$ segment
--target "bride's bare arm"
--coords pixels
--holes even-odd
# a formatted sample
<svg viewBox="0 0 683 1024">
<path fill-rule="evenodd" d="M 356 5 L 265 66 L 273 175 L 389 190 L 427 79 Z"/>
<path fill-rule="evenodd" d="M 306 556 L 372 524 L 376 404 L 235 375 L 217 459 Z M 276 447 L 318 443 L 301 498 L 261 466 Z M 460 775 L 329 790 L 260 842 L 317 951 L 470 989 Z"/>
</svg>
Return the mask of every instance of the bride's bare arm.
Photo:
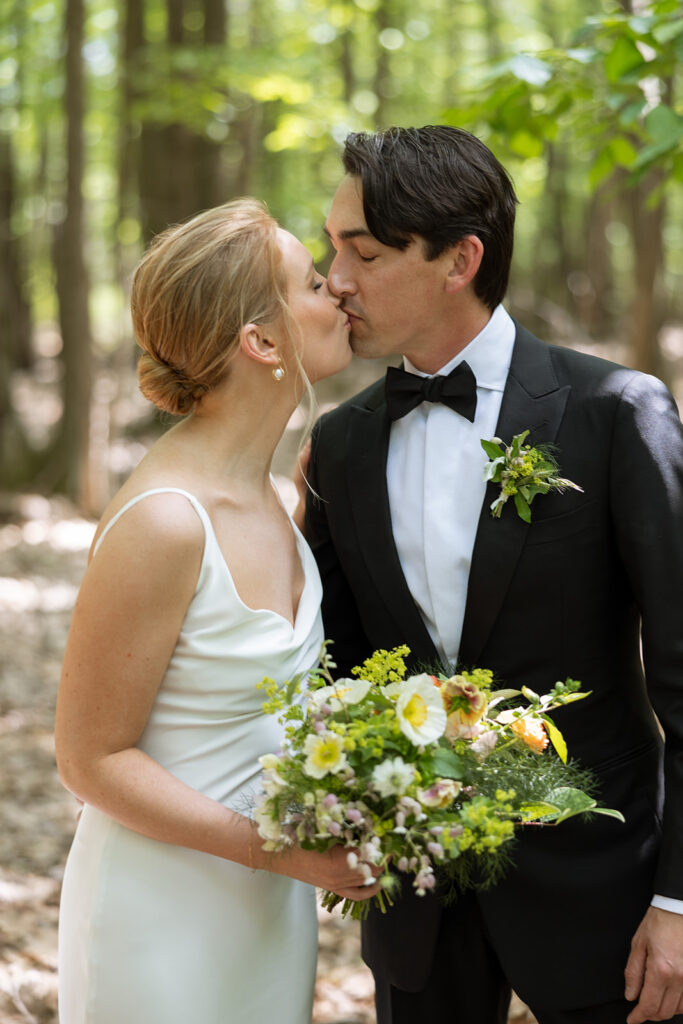
<svg viewBox="0 0 683 1024">
<path fill-rule="evenodd" d="M 204 542 L 203 526 L 185 498 L 168 494 L 148 497 L 127 512 L 104 539 L 85 576 L 75 607 L 67 645 L 57 705 L 56 744 L 58 768 L 64 785 L 81 800 L 99 809 L 127 827 L 151 838 L 191 848 L 254 867 L 260 867 L 330 889 L 351 898 L 364 898 L 375 890 L 362 887 L 360 872 L 349 869 L 341 848 L 322 855 L 296 849 L 284 855 L 264 854 L 255 827 L 248 819 L 185 784 L 136 747 L 169 662 L 198 579 Z"/>
</svg>

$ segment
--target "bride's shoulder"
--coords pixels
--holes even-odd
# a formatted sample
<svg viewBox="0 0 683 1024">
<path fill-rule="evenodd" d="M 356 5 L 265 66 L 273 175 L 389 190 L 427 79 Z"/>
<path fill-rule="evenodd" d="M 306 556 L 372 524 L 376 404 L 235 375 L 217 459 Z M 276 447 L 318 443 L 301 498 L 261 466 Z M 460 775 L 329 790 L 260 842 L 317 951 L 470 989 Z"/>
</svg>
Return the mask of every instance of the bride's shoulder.
<svg viewBox="0 0 683 1024">
<path fill-rule="evenodd" d="M 142 489 L 124 486 L 114 497 L 105 511 L 96 530 L 91 551 L 91 558 L 100 547 L 106 546 L 112 551 L 126 549 L 141 557 L 161 549 L 179 554 L 184 550 L 188 552 L 203 547 L 205 534 L 204 525 L 200 517 L 197 500 L 190 493 L 178 488 L 159 486 Z"/>
</svg>

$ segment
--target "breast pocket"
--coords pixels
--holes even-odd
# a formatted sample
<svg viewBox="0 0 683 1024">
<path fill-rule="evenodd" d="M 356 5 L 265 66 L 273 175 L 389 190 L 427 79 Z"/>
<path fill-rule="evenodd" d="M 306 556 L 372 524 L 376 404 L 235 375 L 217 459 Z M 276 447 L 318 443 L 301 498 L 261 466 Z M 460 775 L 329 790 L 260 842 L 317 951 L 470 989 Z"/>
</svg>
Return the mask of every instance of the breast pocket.
<svg viewBox="0 0 683 1024">
<path fill-rule="evenodd" d="M 598 506 L 596 501 L 589 501 L 575 508 L 559 514 L 542 517 L 535 517 L 536 504 L 532 505 L 532 518 L 525 543 L 525 547 L 540 545 L 559 544 L 582 533 L 595 528 L 598 515 Z M 543 500 L 541 495 L 537 501 Z"/>
</svg>

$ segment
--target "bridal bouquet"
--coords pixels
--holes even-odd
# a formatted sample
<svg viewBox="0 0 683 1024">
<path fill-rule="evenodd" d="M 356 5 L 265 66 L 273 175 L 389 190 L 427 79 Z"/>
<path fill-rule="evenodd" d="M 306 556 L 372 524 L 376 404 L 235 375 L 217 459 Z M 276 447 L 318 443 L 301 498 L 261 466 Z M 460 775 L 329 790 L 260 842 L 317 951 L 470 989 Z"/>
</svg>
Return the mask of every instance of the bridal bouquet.
<svg viewBox="0 0 683 1024">
<path fill-rule="evenodd" d="M 602 813 L 623 820 L 620 812 L 596 806 L 588 773 L 568 762 L 566 744 L 548 712 L 587 696 L 576 681 L 558 682 L 545 696 L 529 690 L 494 689 L 492 672 L 480 668 L 448 677 L 423 673 L 406 677 L 406 646 L 376 652 L 353 672 L 355 678 L 332 679 L 334 664 L 324 644 L 318 669 L 304 681 L 299 677 L 281 686 L 266 678 L 258 685 L 266 691 L 265 712 L 280 715 L 286 724 L 285 750 L 262 757 L 262 792 L 253 811 L 266 850 L 277 851 L 295 844 L 322 852 L 337 842 L 346 845 L 350 865 L 364 873 L 368 885 L 374 881 L 370 866 L 384 868 L 375 900 L 383 911 L 397 882 L 392 870 L 412 874 L 415 891 L 420 895 L 436 886 L 435 869 L 456 888 L 491 885 L 506 869 L 516 824 L 558 824 L 575 814 Z M 367 903 L 345 903 L 343 911 L 360 917 L 367 909 Z M 322 904 L 331 910 L 342 898 L 326 892 Z"/>
</svg>

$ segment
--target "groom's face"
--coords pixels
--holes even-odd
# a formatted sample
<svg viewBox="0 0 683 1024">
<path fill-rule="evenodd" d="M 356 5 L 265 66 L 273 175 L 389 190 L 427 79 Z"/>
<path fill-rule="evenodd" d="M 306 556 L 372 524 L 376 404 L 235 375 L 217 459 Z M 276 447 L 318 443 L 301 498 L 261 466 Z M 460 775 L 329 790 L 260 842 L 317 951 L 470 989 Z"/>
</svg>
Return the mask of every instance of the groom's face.
<svg viewBox="0 0 683 1024">
<path fill-rule="evenodd" d="M 347 176 L 341 183 L 334 197 L 325 228 L 336 253 L 329 271 L 328 284 L 330 291 L 341 299 L 341 307 L 351 320 L 351 348 L 358 355 L 369 359 L 394 354 L 405 355 L 419 365 L 419 353 L 430 343 L 439 325 L 443 328 L 445 283 L 450 262 L 448 255 L 430 262 L 425 259 L 421 240 L 415 237 L 404 251 L 382 244 L 369 232 L 363 211 L 362 188 L 359 178 Z"/>
</svg>

